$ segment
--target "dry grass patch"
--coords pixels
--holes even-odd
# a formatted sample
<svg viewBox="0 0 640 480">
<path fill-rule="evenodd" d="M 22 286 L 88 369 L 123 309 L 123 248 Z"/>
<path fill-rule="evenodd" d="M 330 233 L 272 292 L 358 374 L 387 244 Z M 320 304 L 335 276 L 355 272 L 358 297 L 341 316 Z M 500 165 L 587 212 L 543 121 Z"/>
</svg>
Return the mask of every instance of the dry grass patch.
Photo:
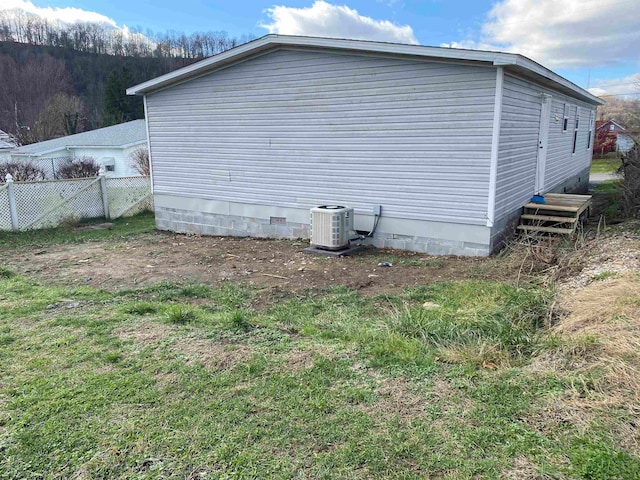
<svg viewBox="0 0 640 480">
<path fill-rule="evenodd" d="M 293 372 L 298 372 L 312 367 L 316 362 L 318 356 L 328 360 L 335 358 L 335 353 L 329 348 L 323 345 L 319 345 L 314 347 L 310 346 L 306 350 L 294 349 L 286 353 L 285 362 L 285 370 Z"/>
<path fill-rule="evenodd" d="M 634 419 L 640 412 L 640 275 L 628 274 L 593 283 L 579 290 L 564 289 L 557 302 L 564 315 L 550 331 L 558 337 L 561 346 L 538 355 L 526 369 L 531 375 L 553 375 L 567 385 L 562 396 L 551 396 L 542 407 L 527 415 L 525 421 L 531 427 L 545 435 L 552 435 L 570 428 L 579 435 L 587 435 L 594 428 L 609 432 L 615 443 L 625 450 L 636 455 L 640 455 L 640 427 Z"/>
<path fill-rule="evenodd" d="M 411 382 L 401 377 L 384 377 L 372 373 L 377 385 L 374 390 L 378 399 L 375 403 L 363 406 L 363 411 L 376 416 L 382 413 L 384 417 L 395 416 L 400 420 L 409 422 L 414 419 L 424 416 L 427 399 L 425 395 L 418 392 Z"/>
<path fill-rule="evenodd" d="M 576 403 L 574 397 L 552 397 L 546 403 L 544 407 L 530 414 L 525 418 L 525 422 L 532 428 L 541 433 L 547 434 L 554 430 L 565 426 L 570 425 L 580 434 L 586 433 L 595 418 L 595 412 L 591 409 L 584 408 Z"/>
<path fill-rule="evenodd" d="M 200 339 L 181 339 L 172 346 L 172 350 L 187 356 L 187 363 L 198 363 L 209 369 L 220 371 L 224 371 L 229 370 L 239 363 L 245 362 L 250 359 L 255 350 L 245 345 L 237 344 L 221 344 L 210 340 Z"/>
<path fill-rule="evenodd" d="M 518 456 L 514 461 L 512 467 L 504 472 L 500 477 L 501 478 L 507 480 L 537 480 L 545 478 L 539 474 L 537 469 L 525 456 Z"/>
<path fill-rule="evenodd" d="M 175 327 L 160 323 L 150 322 L 143 322 L 132 326 L 120 327 L 112 332 L 121 340 L 133 340 L 136 344 L 145 345 L 155 344 L 168 337 L 176 331 Z"/>
<path fill-rule="evenodd" d="M 640 277 L 636 274 L 630 274 L 617 278 L 613 278 L 591 285 L 572 295 L 565 295 L 561 300 L 561 307 L 569 313 L 552 329 L 571 344 L 584 344 L 585 348 L 580 349 L 577 367 L 584 372 L 597 370 L 602 372 L 601 379 L 595 386 L 598 392 L 612 399 L 618 396 L 621 402 L 632 400 L 637 404 L 640 400 Z M 591 342 L 583 342 L 586 337 Z"/>
</svg>

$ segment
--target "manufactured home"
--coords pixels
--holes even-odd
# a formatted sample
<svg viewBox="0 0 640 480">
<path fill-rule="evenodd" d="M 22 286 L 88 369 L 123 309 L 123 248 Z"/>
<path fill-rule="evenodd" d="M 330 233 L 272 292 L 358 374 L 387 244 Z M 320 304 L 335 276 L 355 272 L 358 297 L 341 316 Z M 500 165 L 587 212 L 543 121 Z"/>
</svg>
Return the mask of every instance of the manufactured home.
<svg viewBox="0 0 640 480">
<path fill-rule="evenodd" d="M 310 237 L 310 209 L 320 205 L 340 205 L 355 208 L 355 230 L 374 233 L 362 241 L 375 245 L 437 254 L 488 255 L 512 232 L 523 208 L 534 194 L 573 192 L 587 188 L 596 108 L 603 101 L 530 59 L 517 54 L 311 37 L 269 35 L 126 90 L 128 94 L 144 95 L 157 227 L 166 230 L 204 234 L 288 238 Z"/>
</svg>

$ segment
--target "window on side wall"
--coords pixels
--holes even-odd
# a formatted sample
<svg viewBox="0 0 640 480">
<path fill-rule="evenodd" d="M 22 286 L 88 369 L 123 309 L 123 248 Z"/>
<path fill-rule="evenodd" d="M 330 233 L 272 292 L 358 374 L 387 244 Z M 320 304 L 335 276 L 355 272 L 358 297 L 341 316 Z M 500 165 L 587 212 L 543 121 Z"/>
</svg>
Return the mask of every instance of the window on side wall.
<svg viewBox="0 0 640 480">
<path fill-rule="evenodd" d="M 568 130 L 569 116 L 569 112 L 570 108 L 569 104 L 565 103 L 564 105 L 563 122 L 563 132 L 565 132 Z"/>
<path fill-rule="evenodd" d="M 572 154 L 575 154 L 576 152 L 578 133 L 579 128 L 580 114 L 579 108 L 576 105 L 575 112 L 575 124 L 573 140 L 573 145 Z"/>
<path fill-rule="evenodd" d="M 591 143 L 593 135 L 594 129 L 594 124 L 595 118 L 594 111 L 590 111 L 589 122 L 589 128 L 587 140 L 587 145 L 586 149 L 589 150 L 591 147 Z"/>
</svg>

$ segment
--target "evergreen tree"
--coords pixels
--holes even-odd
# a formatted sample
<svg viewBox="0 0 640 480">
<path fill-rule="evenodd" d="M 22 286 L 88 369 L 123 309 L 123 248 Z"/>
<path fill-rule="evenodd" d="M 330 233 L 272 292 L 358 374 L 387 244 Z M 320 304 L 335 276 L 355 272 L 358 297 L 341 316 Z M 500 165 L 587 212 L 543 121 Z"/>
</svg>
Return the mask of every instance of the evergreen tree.
<svg viewBox="0 0 640 480">
<path fill-rule="evenodd" d="M 104 126 L 112 125 L 137 119 L 144 118 L 143 104 L 141 98 L 126 95 L 126 89 L 134 84 L 130 73 L 127 68 L 123 68 L 119 71 L 115 70 L 111 72 L 106 82 L 104 95 L 103 118 L 103 122 Z"/>
</svg>

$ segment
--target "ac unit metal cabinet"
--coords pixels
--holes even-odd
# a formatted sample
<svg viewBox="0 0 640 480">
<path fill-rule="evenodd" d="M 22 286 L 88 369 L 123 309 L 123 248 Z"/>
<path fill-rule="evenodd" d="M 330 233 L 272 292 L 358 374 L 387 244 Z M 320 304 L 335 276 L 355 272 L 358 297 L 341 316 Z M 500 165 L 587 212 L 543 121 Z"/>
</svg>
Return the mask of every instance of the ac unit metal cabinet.
<svg viewBox="0 0 640 480">
<path fill-rule="evenodd" d="M 316 207 L 311 209 L 311 246 L 318 248 L 329 250 L 339 250 L 348 247 L 351 233 L 353 230 L 353 208 L 341 206 L 336 206 L 327 205 Z"/>
</svg>

